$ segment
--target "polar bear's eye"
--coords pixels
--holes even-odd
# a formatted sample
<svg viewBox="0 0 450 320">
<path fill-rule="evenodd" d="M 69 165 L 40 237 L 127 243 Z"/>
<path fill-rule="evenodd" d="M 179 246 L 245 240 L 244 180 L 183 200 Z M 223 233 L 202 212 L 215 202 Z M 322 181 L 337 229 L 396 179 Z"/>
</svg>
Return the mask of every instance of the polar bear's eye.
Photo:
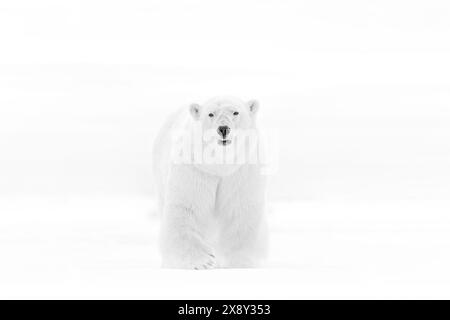
<svg viewBox="0 0 450 320">
<path fill-rule="evenodd" d="M 213 113 L 209 113 L 209 115 L 207 115 L 211 118 L 215 116 L 214 115 Z"/>
<path fill-rule="evenodd" d="M 232 114 L 236 116 L 239 115 L 239 112 L 236 111 Z"/>
</svg>

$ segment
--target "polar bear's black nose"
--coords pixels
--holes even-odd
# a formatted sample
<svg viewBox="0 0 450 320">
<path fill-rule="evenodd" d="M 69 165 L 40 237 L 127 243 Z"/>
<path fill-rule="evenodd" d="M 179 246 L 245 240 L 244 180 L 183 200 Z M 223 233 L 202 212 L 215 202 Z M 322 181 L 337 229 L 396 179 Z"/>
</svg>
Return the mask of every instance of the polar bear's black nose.
<svg viewBox="0 0 450 320">
<path fill-rule="evenodd" d="M 219 126 L 217 130 L 218 133 L 224 138 L 229 134 L 230 130 L 231 129 L 227 126 Z"/>
</svg>

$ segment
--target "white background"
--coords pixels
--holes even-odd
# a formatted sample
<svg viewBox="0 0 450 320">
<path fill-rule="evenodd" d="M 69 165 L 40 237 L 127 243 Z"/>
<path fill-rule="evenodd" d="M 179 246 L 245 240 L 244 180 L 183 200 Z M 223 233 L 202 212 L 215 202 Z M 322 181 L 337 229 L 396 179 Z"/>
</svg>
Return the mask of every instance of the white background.
<svg viewBox="0 0 450 320">
<path fill-rule="evenodd" d="M 125 298 L 449 298 L 450 236 L 450 5 L 445 1 L 277 1 L 273 0 L 183 1 L 19 1 L 0 0 L 0 297 Z M 158 222 L 153 213 L 153 185 L 151 171 L 151 147 L 154 136 L 167 115 L 178 107 L 224 94 L 261 101 L 260 125 L 279 134 L 279 167 L 272 180 L 269 196 L 273 252 L 266 270 L 219 270 L 204 272 L 161 270 L 155 242 Z"/>
</svg>

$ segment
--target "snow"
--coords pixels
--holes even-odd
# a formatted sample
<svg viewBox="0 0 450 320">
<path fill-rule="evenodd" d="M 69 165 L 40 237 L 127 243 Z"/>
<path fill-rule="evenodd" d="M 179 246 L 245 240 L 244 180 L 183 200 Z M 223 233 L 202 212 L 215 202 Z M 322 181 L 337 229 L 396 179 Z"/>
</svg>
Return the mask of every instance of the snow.
<svg viewBox="0 0 450 320">
<path fill-rule="evenodd" d="M 116 197 L 26 197 L 1 197 L 0 202 L 0 217 L 0 298 L 66 298 L 181 299 L 211 299 L 228 298 L 232 299 L 369 298 L 448 298 L 450 233 L 449 202 L 378 202 L 368 203 L 310 202 L 274 203 L 270 204 L 271 252 L 267 267 L 259 269 L 195 271 L 160 269 L 157 246 L 158 218 L 154 213 L 154 203 L 150 197 Z"/>
</svg>

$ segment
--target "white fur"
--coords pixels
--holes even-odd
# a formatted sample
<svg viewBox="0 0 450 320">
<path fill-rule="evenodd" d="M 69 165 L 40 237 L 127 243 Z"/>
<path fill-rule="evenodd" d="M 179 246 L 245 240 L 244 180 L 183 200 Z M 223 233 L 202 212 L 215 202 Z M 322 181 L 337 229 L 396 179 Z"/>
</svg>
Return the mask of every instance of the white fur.
<svg viewBox="0 0 450 320">
<path fill-rule="evenodd" d="M 154 169 L 158 195 L 159 208 L 162 214 L 160 244 L 163 266 L 171 268 L 206 269 L 217 267 L 232 268 L 254 267 L 260 265 L 266 255 L 267 247 L 267 230 L 265 216 L 265 177 L 260 172 L 261 167 L 257 164 L 228 165 L 180 164 L 173 163 L 170 152 L 172 144 L 171 133 L 182 128 L 190 128 L 199 120 L 205 129 L 224 123 L 230 124 L 233 130 L 237 128 L 256 128 L 256 118 L 257 102 L 253 101 L 246 103 L 234 98 L 215 98 L 200 106 L 196 104 L 182 109 L 172 116 L 161 130 L 154 146 Z M 208 119 L 208 112 L 217 111 L 217 119 Z M 239 117 L 231 117 L 233 109 L 239 111 Z"/>
</svg>

